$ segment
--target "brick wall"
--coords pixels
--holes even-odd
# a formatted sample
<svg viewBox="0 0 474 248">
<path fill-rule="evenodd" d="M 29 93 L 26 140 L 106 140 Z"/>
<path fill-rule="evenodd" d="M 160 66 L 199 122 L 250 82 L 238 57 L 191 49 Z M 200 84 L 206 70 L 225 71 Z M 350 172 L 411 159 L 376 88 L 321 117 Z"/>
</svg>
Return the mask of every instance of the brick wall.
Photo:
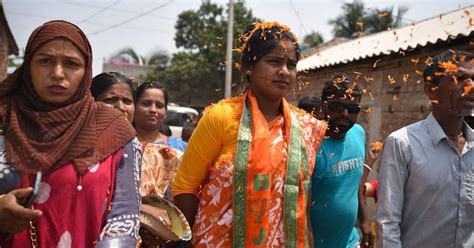
<svg viewBox="0 0 474 248">
<path fill-rule="evenodd" d="M 4 27 L 0 27 L 0 81 L 1 81 L 6 78 L 7 74 L 8 60 L 8 42 Z"/>
<path fill-rule="evenodd" d="M 368 113 L 360 112 L 358 122 L 365 127 L 367 138 L 367 146 L 376 141 L 382 141 L 392 132 L 402 127 L 425 118 L 430 113 L 430 103 L 424 92 L 424 83 L 419 72 L 423 72 L 425 59 L 429 56 L 434 56 L 449 49 L 464 50 L 474 52 L 474 46 L 469 38 L 462 38 L 457 40 L 421 48 L 406 52 L 404 56 L 400 54 L 379 57 L 357 61 L 344 65 L 334 66 L 315 70 L 299 74 L 304 77 L 302 81 L 310 82 L 304 87 L 296 87 L 294 91 L 290 92 L 286 98 L 291 102 L 296 103 L 302 96 L 309 95 L 321 96 L 322 89 L 325 82 L 338 72 L 344 72 L 354 77 L 360 75 L 353 72 L 362 73 L 356 81 L 369 92 L 372 92 L 373 99 L 367 94 L 363 95 L 361 103 L 363 107 L 371 107 L 372 111 Z M 367 199 L 368 213 L 371 220 L 375 220 L 375 205 L 373 199 Z M 376 173 L 369 174 L 369 180 L 376 178 Z M 389 83 L 388 74 L 397 82 Z M 403 75 L 408 75 L 407 83 L 403 79 Z M 364 77 L 373 78 L 373 81 L 367 81 Z M 375 69 L 374 63 L 378 61 Z M 418 58 L 418 64 L 414 63 Z M 397 96 L 394 101 L 395 92 Z"/>
<path fill-rule="evenodd" d="M 401 54 L 390 55 L 356 61 L 348 64 L 333 66 L 301 73 L 302 81 L 310 82 L 302 87 L 298 86 L 288 94 L 287 99 L 294 104 L 303 96 L 310 95 L 321 96 L 322 88 L 325 82 L 331 79 L 333 75 L 339 72 L 344 72 L 354 77 L 361 86 L 367 89 L 367 94 L 364 94 L 361 104 L 363 108 L 372 108 L 370 113 L 360 112 L 358 122 L 365 127 L 367 135 L 367 145 L 377 140 L 383 140 L 392 132 L 402 127 L 425 118 L 430 113 L 430 103 L 424 92 L 424 86 L 421 73 L 425 65 L 424 61 L 430 56 L 434 56 L 449 49 L 465 50 L 474 52 L 474 46 L 470 44 L 469 38 L 461 38 L 457 40 L 415 49 Z M 390 84 L 389 75 L 396 81 Z M 368 93 L 372 93 L 373 100 Z M 406 82 L 402 80 L 405 76 Z"/>
</svg>

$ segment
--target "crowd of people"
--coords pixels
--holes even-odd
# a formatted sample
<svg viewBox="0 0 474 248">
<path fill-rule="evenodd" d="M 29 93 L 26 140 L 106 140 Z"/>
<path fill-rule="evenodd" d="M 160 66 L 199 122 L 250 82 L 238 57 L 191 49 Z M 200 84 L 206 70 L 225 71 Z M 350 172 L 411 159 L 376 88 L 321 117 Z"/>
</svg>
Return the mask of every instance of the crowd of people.
<svg viewBox="0 0 474 248">
<path fill-rule="evenodd" d="M 297 39 L 288 27 L 275 22 L 256 22 L 239 37 L 243 91 L 236 96 L 208 106 L 197 123 L 187 123 L 182 132 L 183 140 L 171 135 L 164 124 L 169 100 L 165 87 L 157 81 L 141 82 L 135 89 L 131 79 L 120 72 L 104 72 L 92 78 L 92 50 L 86 35 L 74 24 L 64 21 L 50 21 L 35 29 L 28 40 L 23 64 L 0 84 L 0 247 L 313 247 L 346 248 L 395 247 L 474 247 L 474 54 L 461 51 L 448 51 L 433 58 L 424 70 L 425 92 L 432 103 L 432 111 L 427 118 L 396 131 L 387 137 L 382 148 L 367 147 L 365 129 L 357 123 L 363 89 L 348 75 L 342 72 L 324 83 L 321 96 L 308 96 L 301 99 L 297 107 L 287 102 L 285 96 L 297 82 L 297 64 L 301 56 Z M 168 240 L 151 227 L 154 221 L 144 223 L 144 214 L 171 231 L 183 221 L 191 235 L 178 234 L 179 240 Z M 367 194 L 377 198 L 377 236 L 372 230 L 365 200 Z M 379 168 L 377 182 L 365 182 L 376 160 Z M 171 208 L 162 208 L 149 199 L 157 199 Z M 175 220 L 170 211 L 175 211 L 183 219 Z"/>
</svg>

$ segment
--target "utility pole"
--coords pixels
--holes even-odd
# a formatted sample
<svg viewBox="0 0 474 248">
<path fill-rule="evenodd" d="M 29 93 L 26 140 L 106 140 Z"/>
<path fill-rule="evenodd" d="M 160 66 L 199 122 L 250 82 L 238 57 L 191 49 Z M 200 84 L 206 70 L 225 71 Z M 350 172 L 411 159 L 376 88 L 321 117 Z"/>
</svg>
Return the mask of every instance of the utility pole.
<svg viewBox="0 0 474 248">
<path fill-rule="evenodd" d="M 227 34 L 226 55 L 226 63 L 225 84 L 225 98 L 230 98 L 231 96 L 231 91 L 232 69 L 232 55 L 233 35 L 233 31 L 234 13 L 233 9 L 234 7 L 233 0 L 229 0 L 229 6 L 228 21 Z"/>
</svg>

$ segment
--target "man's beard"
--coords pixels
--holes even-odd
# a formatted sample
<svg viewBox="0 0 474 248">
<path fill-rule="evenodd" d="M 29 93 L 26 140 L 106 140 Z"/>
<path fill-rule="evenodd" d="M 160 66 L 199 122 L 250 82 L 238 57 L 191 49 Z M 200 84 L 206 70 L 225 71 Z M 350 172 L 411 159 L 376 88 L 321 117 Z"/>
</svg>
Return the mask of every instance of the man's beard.
<svg viewBox="0 0 474 248">
<path fill-rule="evenodd" d="M 333 120 L 335 119 L 330 119 L 328 122 L 330 129 L 334 131 L 332 132 L 339 133 L 347 133 L 354 125 L 356 123 L 348 119 L 339 119 Z"/>
</svg>

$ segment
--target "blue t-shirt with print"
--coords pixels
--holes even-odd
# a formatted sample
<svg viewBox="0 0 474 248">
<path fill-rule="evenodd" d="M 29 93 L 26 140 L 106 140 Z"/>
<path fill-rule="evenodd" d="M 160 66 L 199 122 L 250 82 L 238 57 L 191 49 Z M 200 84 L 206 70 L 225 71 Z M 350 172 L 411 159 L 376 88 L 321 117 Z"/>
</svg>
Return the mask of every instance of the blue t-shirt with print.
<svg viewBox="0 0 474 248">
<path fill-rule="evenodd" d="M 328 138 L 324 139 L 317 154 L 316 165 L 312 176 L 311 185 L 312 193 L 311 222 L 313 231 L 315 247 L 334 248 L 349 247 L 353 248 L 359 241 L 360 237 L 355 226 L 358 210 L 358 188 L 363 172 L 365 157 L 365 131 L 360 125 L 356 124 L 346 133 L 345 139 L 339 140 Z"/>
</svg>

